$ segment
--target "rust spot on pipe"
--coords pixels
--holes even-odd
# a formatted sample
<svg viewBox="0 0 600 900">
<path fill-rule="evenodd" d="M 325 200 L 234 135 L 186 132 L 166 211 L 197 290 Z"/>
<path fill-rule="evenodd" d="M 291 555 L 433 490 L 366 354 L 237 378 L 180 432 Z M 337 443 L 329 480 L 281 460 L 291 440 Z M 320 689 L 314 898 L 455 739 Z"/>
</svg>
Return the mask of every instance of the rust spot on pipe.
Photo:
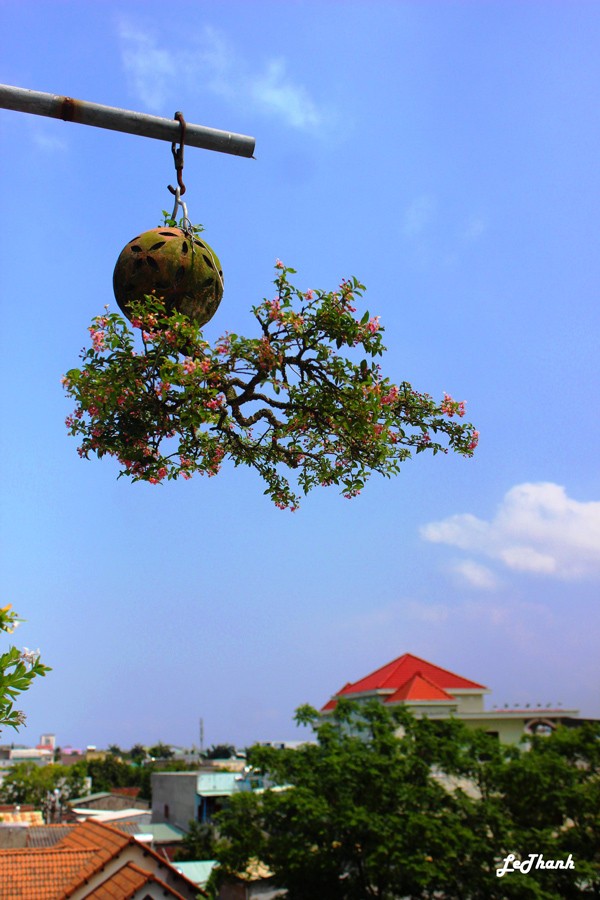
<svg viewBox="0 0 600 900">
<path fill-rule="evenodd" d="M 66 121 L 75 121 L 76 104 L 77 102 L 72 98 L 68 97 L 64 97 L 61 104 L 60 113 L 60 118 Z"/>
</svg>

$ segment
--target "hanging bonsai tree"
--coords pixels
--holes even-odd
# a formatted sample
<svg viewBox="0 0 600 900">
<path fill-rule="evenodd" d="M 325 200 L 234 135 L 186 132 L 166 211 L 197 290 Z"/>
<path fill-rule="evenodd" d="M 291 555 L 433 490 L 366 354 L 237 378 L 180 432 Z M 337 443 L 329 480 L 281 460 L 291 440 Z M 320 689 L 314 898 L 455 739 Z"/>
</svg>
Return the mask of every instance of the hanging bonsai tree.
<svg viewBox="0 0 600 900">
<path fill-rule="evenodd" d="M 137 300 L 131 293 L 123 305 L 132 327 L 119 315 L 108 311 L 94 319 L 90 329 L 92 347 L 81 352 L 82 365 L 67 372 L 62 381 L 68 395 L 76 401 L 75 411 L 65 420 L 70 433 L 80 439 L 79 455 L 114 456 L 122 467 L 120 475 L 156 484 L 181 477 L 188 480 L 196 473 L 216 476 L 225 460 L 254 468 L 266 483 L 265 491 L 279 508 L 297 509 L 300 492 L 306 494 L 315 486 L 337 485 L 346 498 L 357 496 L 373 470 L 390 477 L 413 452 L 454 452 L 471 457 L 479 436 L 472 426 L 463 422 L 464 404 L 446 395 L 439 403 L 405 383 L 393 384 L 375 361 L 385 350 L 379 318 L 355 312 L 364 288 L 355 278 L 344 280 L 336 291 L 301 291 L 288 280 L 295 270 L 276 261 L 275 296 L 252 308 L 259 334 L 251 339 L 227 332 L 211 346 L 203 337 L 200 323 L 191 319 L 158 290 Z"/>
</svg>

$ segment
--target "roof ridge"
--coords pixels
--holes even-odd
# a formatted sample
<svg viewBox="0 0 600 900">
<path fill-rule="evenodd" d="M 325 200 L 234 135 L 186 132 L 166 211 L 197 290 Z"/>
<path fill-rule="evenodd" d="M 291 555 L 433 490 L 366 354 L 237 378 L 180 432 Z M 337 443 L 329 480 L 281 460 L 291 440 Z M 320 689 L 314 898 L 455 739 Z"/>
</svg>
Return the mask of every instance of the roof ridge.
<svg viewBox="0 0 600 900">
<path fill-rule="evenodd" d="M 4 848 L 0 849 L 0 856 L 4 857 L 11 854 L 25 855 L 28 857 L 41 854 L 47 855 L 54 854 L 59 854 L 62 856 L 66 854 L 84 854 L 88 855 L 97 853 L 97 851 L 91 848 L 61 848 L 56 845 L 49 847 L 26 847 Z"/>
<path fill-rule="evenodd" d="M 441 674 L 459 682 L 463 682 L 463 687 L 456 687 L 453 689 L 475 689 L 488 690 L 485 686 L 443 667 L 410 653 L 405 653 L 353 682 L 349 683 L 333 697 L 337 697 L 343 694 L 376 690 L 397 689 L 398 685 L 390 685 L 401 666 L 419 664 L 427 670 L 436 670 Z M 449 687 L 442 687 L 443 690 L 453 690 Z"/>
</svg>

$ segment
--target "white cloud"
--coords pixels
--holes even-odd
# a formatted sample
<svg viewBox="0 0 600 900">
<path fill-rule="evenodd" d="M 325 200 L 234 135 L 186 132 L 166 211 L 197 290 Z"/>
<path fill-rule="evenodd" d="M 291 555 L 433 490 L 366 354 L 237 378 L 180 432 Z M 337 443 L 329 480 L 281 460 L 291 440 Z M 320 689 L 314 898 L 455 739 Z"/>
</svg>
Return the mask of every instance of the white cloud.
<svg viewBox="0 0 600 900">
<path fill-rule="evenodd" d="M 468 220 L 462 232 L 462 239 L 468 243 L 477 241 L 485 232 L 489 226 L 487 222 L 482 216 L 473 215 Z"/>
<path fill-rule="evenodd" d="M 600 577 L 600 501 L 581 502 L 569 498 L 564 488 L 553 483 L 526 483 L 514 487 L 506 493 L 493 519 L 487 521 L 468 514 L 458 514 L 441 521 L 428 524 L 421 529 L 422 537 L 428 541 L 446 544 L 496 560 L 511 570 L 549 576 L 567 580 Z"/>
<path fill-rule="evenodd" d="M 286 73 L 286 60 L 280 57 L 266 60 L 262 69 L 256 74 L 222 31 L 209 26 L 189 34 L 184 44 L 180 40 L 175 47 L 161 45 L 154 35 L 127 20 L 121 19 L 118 30 L 122 51 L 122 60 L 132 90 L 145 106 L 154 111 L 163 111 L 167 102 L 174 102 L 183 87 L 193 85 L 195 90 L 204 90 L 219 96 L 237 108 L 248 109 L 273 117 L 291 128 L 302 130 L 314 130 L 324 121 L 324 115 L 303 85 L 297 83 Z"/>
<path fill-rule="evenodd" d="M 322 118 L 315 105 L 304 88 L 291 82 L 286 76 L 284 59 L 277 59 L 269 62 L 265 73 L 250 83 L 250 90 L 253 98 L 258 106 L 287 120 L 290 125 L 300 129 L 313 128 L 319 125 Z"/>
<path fill-rule="evenodd" d="M 55 135 L 43 131 L 38 128 L 35 128 L 32 133 L 33 141 L 38 148 L 47 152 L 64 152 L 68 147 L 67 141 Z"/>
<path fill-rule="evenodd" d="M 125 20 L 121 20 L 118 31 L 122 47 L 122 62 L 129 79 L 131 88 L 145 106 L 154 111 L 162 109 L 171 96 L 179 80 L 179 74 L 172 52 L 167 49 L 161 49 L 153 36 L 130 24 Z"/>
<path fill-rule="evenodd" d="M 471 560 L 456 561 L 451 567 L 452 572 L 457 576 L 459 580 L 468 585 L 479 589 L 488 590 L 495 590 L 499 585 L 499 581 L 496 575 L 486 566 Z"/>
<path fill-rule="evenodd" d="M 402 229 L 404 236 L 413 238 L 422 234 L 432 222 L 436 206 L 434 198 L 429 195 L 421 195 L 413 200 L 406 209 L 403 216 Z"/>
</svg>

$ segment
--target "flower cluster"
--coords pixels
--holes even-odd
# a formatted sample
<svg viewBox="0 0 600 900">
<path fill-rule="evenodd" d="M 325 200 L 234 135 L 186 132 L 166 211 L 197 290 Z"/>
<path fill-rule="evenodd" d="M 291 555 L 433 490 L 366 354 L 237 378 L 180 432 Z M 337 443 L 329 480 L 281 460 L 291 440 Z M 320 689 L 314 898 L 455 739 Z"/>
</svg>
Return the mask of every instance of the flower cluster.
<svg viewBox="0 0 600 900">
<path fill-rule="evenodd" d="M 259 325 L 259 336 L 247 338 L 227 333 L 210 346 L 198 328 L 179 312 L 169 312 L 157 297 L 150 296 L 132 309 L 131 330 L 120 316 L 107 311 L 90 325 L 92 346 L 82 352 L 82 365 L 69 371 L 62 381 L 67 393 L 75 402 L 75 411 L 65 419 L 70 433 L 79 438 L 79 456 L 112 456 L 120 463 L 121 475 L 155 484 L 181 477 L 188 481 L 195 473 L 215 476 L 225 459 L 254 468 L 266 483 L 266 491 L 278 508 L 296 509 L 302 494 L 319 485 L 337 485 L 345 498 L 357 497 L 373 471 L 391 477 L 413 452 L 452 450 L 470 457 L 479 437 L 471 425 L 453 420 L 464 416 L 464 404 L 446 395 L 440 404 L 405 383 L 392 384 L 375 361 L 385 350 L 379 316 L 355 315 L 364 287 L 355 278 L 343 280 L 336 291 L 298 290 L 288 279 L 295 271 L 276 260 L 275 296 L 251 309 Z"/>
<path fill-rule="evenodd" d="M 441 411 L 451 419 L 455 414 L 462 418 L 465 414 L 466 410 L 466 405 L 464 401 L 455 401 L 451 396 L 444 392 L 444 398 L 441 405 Z"/>
</svg>

